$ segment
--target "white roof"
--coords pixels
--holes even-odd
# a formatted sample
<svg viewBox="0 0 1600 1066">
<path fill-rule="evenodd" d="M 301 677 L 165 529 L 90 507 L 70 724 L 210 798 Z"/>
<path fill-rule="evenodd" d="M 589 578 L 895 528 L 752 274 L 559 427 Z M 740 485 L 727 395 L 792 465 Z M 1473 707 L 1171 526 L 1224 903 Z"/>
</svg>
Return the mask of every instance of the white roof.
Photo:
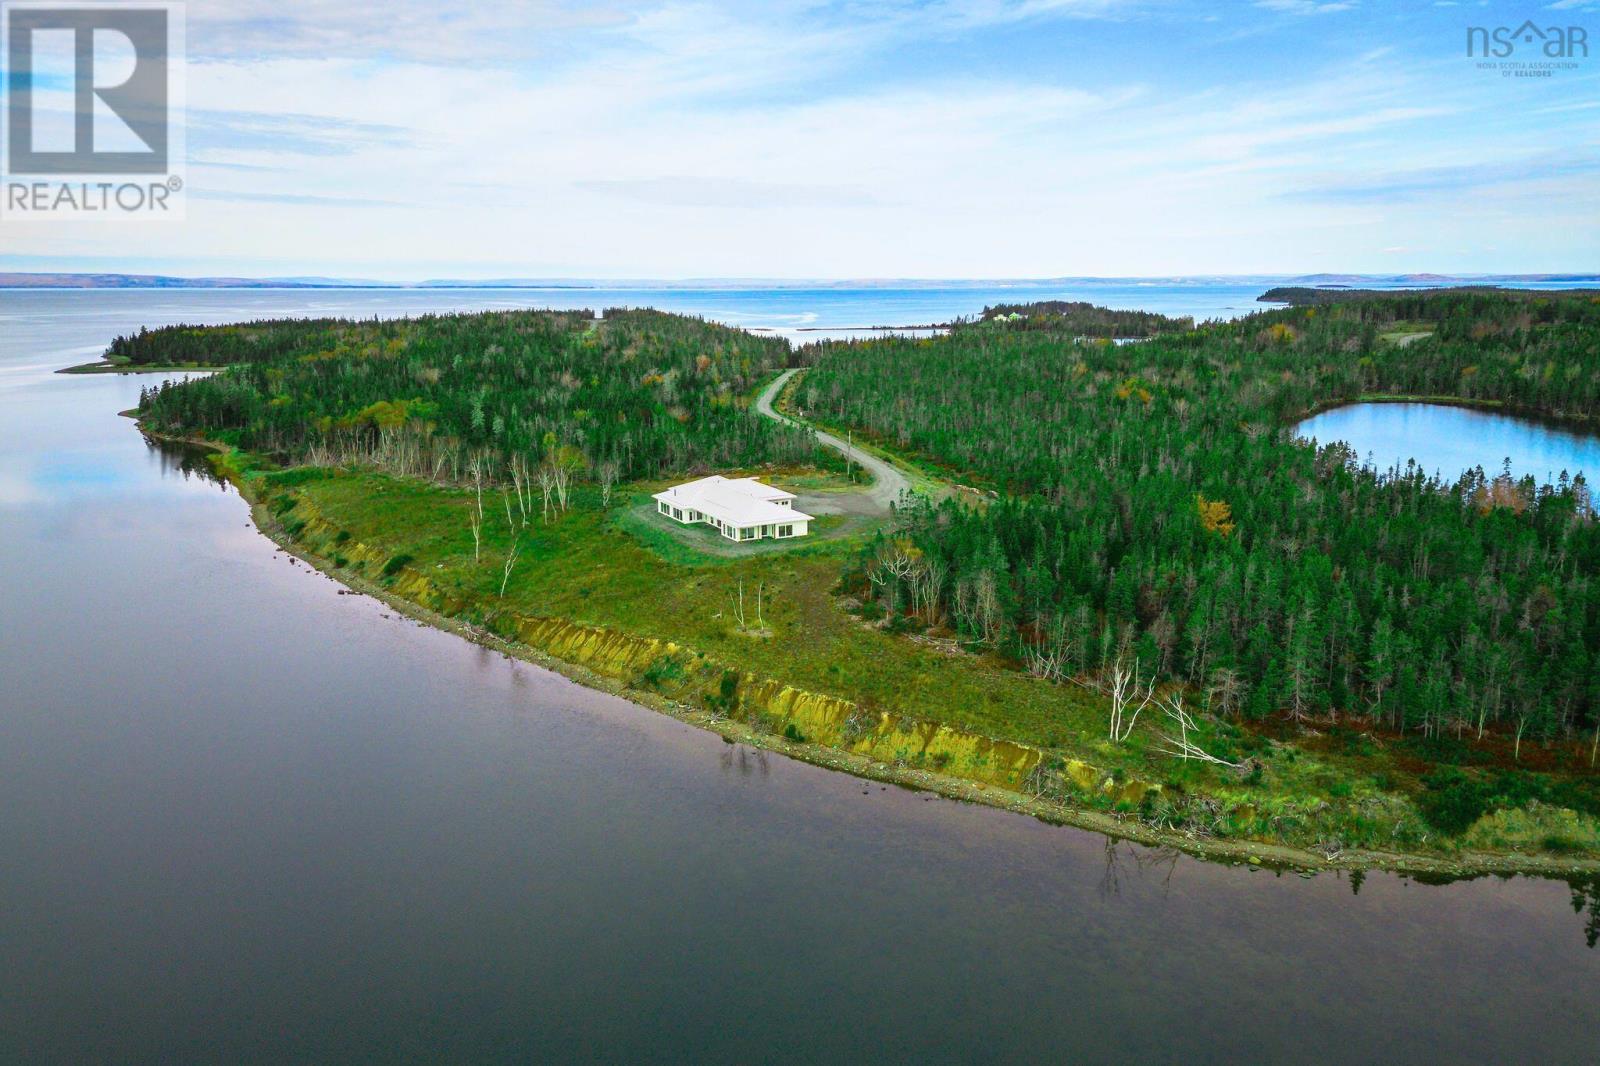
<svg viewBox="0 0 1600 1066">
<path fill-rule="evenodd" d="M 813 516 L 798 511 L 789 506 L 781 506 L 777 501 L 795 499 L 794 495 L 751 478 L 728 479 L 718 474 L 667 489 L 654 495 L 654 499 L 682 509 L 692 509 L 718 519 L 729 526 L 740 527 L 811 520 Z"/>
</svg>

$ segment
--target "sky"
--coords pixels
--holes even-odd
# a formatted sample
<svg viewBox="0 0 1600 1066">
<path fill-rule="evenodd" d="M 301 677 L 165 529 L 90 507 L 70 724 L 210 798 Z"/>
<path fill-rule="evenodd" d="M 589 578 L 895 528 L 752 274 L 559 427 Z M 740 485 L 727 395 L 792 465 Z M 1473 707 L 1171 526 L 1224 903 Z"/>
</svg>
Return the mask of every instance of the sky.
<svg viewBox="0 0 1600 1066">
<path fill-rule="evenodd" d="M 186 219 L 176 223 L 0 222 L 0 269 L 385 278 L 995 278 L 1340 272 L 1600 272 L 1600 0 L 1512 3 L 1346 0 L 1000 0 L 567 3 L 556 0 L 389 0 L 194 0 L 186 5 Z M 1594 55 L 1548 78 L 1510 78 L 1466 55 L 1467 27 L 1518 24 L 1586 28 Z"/>
</svg>

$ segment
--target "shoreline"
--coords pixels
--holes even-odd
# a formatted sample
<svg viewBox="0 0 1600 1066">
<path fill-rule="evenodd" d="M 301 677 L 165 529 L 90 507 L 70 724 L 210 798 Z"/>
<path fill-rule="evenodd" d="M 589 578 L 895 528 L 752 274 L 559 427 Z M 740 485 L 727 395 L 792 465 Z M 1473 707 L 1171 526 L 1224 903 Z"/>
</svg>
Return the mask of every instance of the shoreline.
<svg viewBox="0 0 1600 1066">
<path fill-rule="evenodd" d="M 1499 400 L 1460 396 L 1392 393 L 1363 393 L 1353 398 L 1329 401 L 1287 418 L 1284 423 L 1291 431 L 1301 422 L 1328 412 L 1362 404 L 1415 404 L 1456 407 L 1500 414 L 1547 427 L 1592 434 L 1600 427 L 1600 422 L 1578 415 L 1553 414 Z"/>
<path fill-rule="evenodd" d="M 208 365 L 146 365 L 118 364 L 102 359 L 96 361 L 59 368 L 53 373 L 75 375 L 212 372 L 226 369 L 222 366 Z"/>
<path fill-rule="evenodd" d="M 835 747 L 794 740 L 633 686 L 520 641 L 512 640 L 423 606 L 342 567 L 296 540 L 235 472 L 224 474 L 246 503 L 256 529 L 288 553 L 346 587 L 379 600 L 407 617 L 563 676 L 577 683 L 716 734 L 731 743 L 741 743 L 853 776 L 997 808 L 1147 846 L 1171 848 L 1201 860 L 1297 871 L 1379 870 L 1430 879 L 1455 880 L 1491 875 L 1524 875 L 1563 879 L 1600 874 L 1600 859 L 1533 854 L 1466 852 L 1452 857 L 1353 849 L 1329 856 L 1290 845 L 1199 837 L 1153 827 L 1143 822 L 918 767 L 893 765 Z M 155 439 L 223 453 L 227 449 L 213 441 L 160 434 L 139 424 L 141 432 Z"/>
</svg>

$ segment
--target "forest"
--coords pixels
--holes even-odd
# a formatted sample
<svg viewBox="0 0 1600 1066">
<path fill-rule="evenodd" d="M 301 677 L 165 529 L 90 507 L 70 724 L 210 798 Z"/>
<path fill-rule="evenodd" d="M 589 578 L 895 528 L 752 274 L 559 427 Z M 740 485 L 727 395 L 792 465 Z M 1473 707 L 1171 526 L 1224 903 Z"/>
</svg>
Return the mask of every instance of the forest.
<svg viewBox="0 0 1600 1066">
<path fill-rule="evenodd" d="M 694 319 L 645 310 L 621 310 L 594 319 L 588 312 L 521 311 L 429 316 L 397 320 L 287 320 L 214 327 L 176 326 L 117 338 L 110 351 L 139 363 L 193 362 L 226 367 L 213 375 L 143 391 L 140 407 L 145 424 L 158 431 L 207 437 L 292 462 L 370 464 L 394 473 L 449 481 L 520 476 L 541 468 L 606 482 L 776 462 L 828 463 L 809 434 L 747 413 L 740 398 L 790 358 L 788 344 Z"/>
<path fill-rule="evenodd" d="M 1013 329 L 1040 330 L 1061 334 L 1097 338 L 1145 338 L 1160 332 L 1191 329 L 1194 321 L 1189 317 L 1175 318 L 1152 312 L 1133 310 L 1114 310 L 1082 301 L 1040 301 L 1026 304 L 1002 304 L 986 307 L 976 324 L 994 324 Z"/>
<path fill-rule="evenodd" d="M 1314 410 L 1373 394 L 1461 397 L 1595 424 L 1600 415 L 1600 298 L 1590 293 L 1513 295 L 1482 290 L 1396 294 L 1263 313 L 1123 345 L 1081 339 L 1079 330 L 961 328 L 936 339 L 887 338 L 812 346 L 795 404 L 806 414 L 932 461 L 990 492 L 984 500 L 909 501 L 894 528 L 862 552 L 845 575 L 845 587 L 904 627 L 945 627 L 1055 680 L 1133 673 L 1134 683 L 1178 682 L 1222 718 L 1354 718 L 1397 731 L 1454 737 L 1496 731 L 1515 742 L 1600 735 L 1600 533 L 1589 488 L 1578 476 L 1545 487 L 1482 468 L 1449 483 L 1415 468 L 1373 470 L 1341 444 L 1320 449 L 1292 437 L 1291 424 Z M 1400 327 L 1426 333 L 1399 344 L 1384 335 Z"/>
</svg>

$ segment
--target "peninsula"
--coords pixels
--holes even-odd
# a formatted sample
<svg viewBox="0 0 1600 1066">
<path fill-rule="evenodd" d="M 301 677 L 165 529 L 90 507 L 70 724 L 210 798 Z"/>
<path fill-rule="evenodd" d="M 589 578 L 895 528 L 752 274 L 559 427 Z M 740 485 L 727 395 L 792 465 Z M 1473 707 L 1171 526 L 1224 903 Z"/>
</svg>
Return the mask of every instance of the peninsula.
<svg viewBox="0 0 1600 1066">
<path fill-rule="evenodd" d="M 1288 431 L 1305 414 L 1369 397 L 1451 398 L 1591 425 L 1600 414 L 1600 302 L 1591 293 L 1384 293 L 1203 324 L 1073 304 L 1009 305 L 933 338 L 885 337 L 804 347 L 662 312 L 496 312 L 394 321 L 302 320 L 151 330 L 112 344 L 125 365 L 211 365 L 219 374 L 144 390 L 138 418 L 151 435 L 207 443 L 217 467 L 253 501 L 261 528 L 333 574 L 431 621 L 721 732 L 843 769 L 1215 855 L 1306 865 L 1391 865 L 1440 872 L 1600 869 L 1600 701 L 1593 649 L 1600 648 L 1600 528 L 1583 478 L 1545 485 L 1479 470 L 1450 482 L 1412 470 L 1375 470 L 1338 443 L 1320 449 Z M 776 483 L 813 522 L 805 538 L 738 541 L 661 516 L 653 493 L 710 474 Z"/>
</svg>

